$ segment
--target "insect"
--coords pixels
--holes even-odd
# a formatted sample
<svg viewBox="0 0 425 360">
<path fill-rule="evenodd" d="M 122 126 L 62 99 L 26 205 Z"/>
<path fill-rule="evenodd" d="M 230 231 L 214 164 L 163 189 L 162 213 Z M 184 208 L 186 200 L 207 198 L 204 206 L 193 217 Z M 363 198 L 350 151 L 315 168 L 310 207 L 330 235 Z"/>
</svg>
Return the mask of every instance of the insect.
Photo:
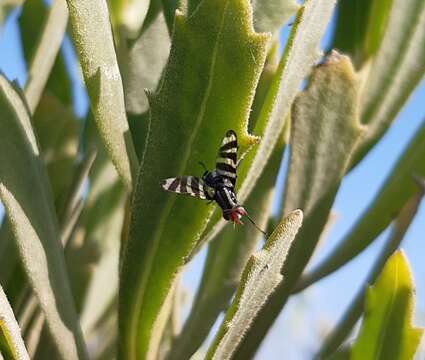
<svg viewBox="0 0 425 360">
<path fill-rule="evenodd" d="M 216 161 L 216 168 L 212 171 L 208 171 L 203 163 L 199 163 L 206 169 L 201 178 L 194 176 L 185 176 L 163 179 L 160 184 L 164 190 L 181 194 L 185 194 L 202 199 L 216 202 L 222 210 L 223 218 L 235 224 L 243 224 L 241 220 L 242 216 L 246 216 L 251 223 L 261 232 L 266 235 L 264 231 L 260 229 L 250 217 L 243 206 L 238 203 L 235 191 L 235 187 L 237 176 L 236 171 L 240 161 L 237 161 L 237 154 L 238 146 L 236 133 L 232 130 L 228 130 L 223 138 Z"/>
</svg>

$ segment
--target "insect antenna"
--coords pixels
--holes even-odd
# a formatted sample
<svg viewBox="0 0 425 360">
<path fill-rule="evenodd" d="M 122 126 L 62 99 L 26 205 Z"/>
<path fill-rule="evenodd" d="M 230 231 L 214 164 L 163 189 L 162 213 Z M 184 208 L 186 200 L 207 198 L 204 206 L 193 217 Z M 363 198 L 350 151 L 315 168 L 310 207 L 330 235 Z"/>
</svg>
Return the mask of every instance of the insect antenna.
<svg viewBox="0 0 425 360">
<path fill-rule="evenodd" d="M 254 220 L 250 217 L 246 211 L 245 210 L 246 214 L 245 215 L 250 222 L 254 225 L 256 229 L 265 235 L 267 239 L 268 234 L 257 225 Z"/>
</svg>

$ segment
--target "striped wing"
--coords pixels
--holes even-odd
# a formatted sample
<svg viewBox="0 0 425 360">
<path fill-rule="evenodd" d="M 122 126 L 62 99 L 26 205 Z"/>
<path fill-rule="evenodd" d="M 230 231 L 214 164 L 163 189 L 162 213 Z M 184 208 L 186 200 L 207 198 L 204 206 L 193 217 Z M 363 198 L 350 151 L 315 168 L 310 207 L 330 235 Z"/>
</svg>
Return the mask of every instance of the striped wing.
<svg viewBox="0 0 425 360">
<path fill-rule="evenodd" d="M 206 192 L 211 192 L 212 188 L 205 184 L 203 180 L 197 177 L 193 176 L 181 176 L 183 177 L 168 178 L 161 181 L 161 185 L 164 190 L 181 194 L 185 194 L 202 199 L 208 199 Z"/>
<path fill-rule="evenodd" d="M 224 177 L 225 181 L 229 182 L 229 186 L 234 187 L 236 182 L 237 174 L 236 176 L 237 158 L 237 149 L 238 151 L 237 138 L 236 133 L 232 130 L 228 130 L 225 136 L 222 141 L 218 154 L 216 162 L 216 172 L 220 175 Z"/>
</svg>

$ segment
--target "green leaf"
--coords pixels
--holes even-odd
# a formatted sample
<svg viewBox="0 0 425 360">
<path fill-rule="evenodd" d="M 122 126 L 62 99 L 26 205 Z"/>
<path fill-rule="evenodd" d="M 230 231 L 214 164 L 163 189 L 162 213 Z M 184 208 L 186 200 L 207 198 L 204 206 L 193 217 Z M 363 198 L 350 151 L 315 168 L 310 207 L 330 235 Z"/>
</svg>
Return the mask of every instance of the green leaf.
<svg viewBox="0 0 425 360">
<path fill-rule="evenodd" d="M 22 42 L 23 53 L 28 67 L 35 57 L 40 55 L 37 51 L 39 46 L 41 46 L 40 39 L 51 40 L 46 31 L 52 31 L 52 16 L 58 15 L 57 9 L 53 12 L 53 8 L 48 7 L 43 0 L 26 0 L 23 6 L 19 19 L 20 34 Z M 72 100 L 71 97 L 71 84 L 65 64 L 63 54 L 57 49 L 59 52 L 56 57 L 54 51 L 44 54 L 47 56 L 51 56 L 56 59 L 50 73 L 45 89 L 50 91 L 50 95 L 55 95 L 61 100 L 63 104 L 70 105 Z M 60 21 L 59 28 L 64 34 L 68 17 L 65 3 L 62 1 L 63 10 L 62 17 L 55 21 Z M 40 82 L 39 74 L 36 73 L 30 81 Z M 49 72 L 50 60 L 47 63 L 42 65 L 46 66 L 44 71 Z M 42 92 L 44 84 L 39 90 Z M 59 41 L 59 37 L 54 41 Z M 30 71 L 34 72 L 34 67 Z"/>
<path fill-rule="evenodd" d="M 0 81 L 1 92 L 0 99 L 1 116 L 0 129 L 1 138 L 0 145 L 0 196 L 17 242 L 21 258 L 47 320 L 52 335 L 60 352 L 64 359 L 86 358 L 86 350 L 77 319 L 67 276 L 54 207 L 46 173 L 41 161 L 35 137 L 31 127 L 28 109 L 17 91 L 2 75 Z"/>
<path fill-rule="evenodd" d="M 75 163 L 78 156 L 78 149 L 80 126 L 80 122 L 76 119 L 71 110 L 67 107 L 56 97 L 45 93 L 40 100 L 38 107 L 33 117 L 32 122 L 38 140 L 43 161 L 46 165 L 54 197 L 55 206 L 58 211 L 64 206 L 65 197 L 63 196 L 68 192 L 75 170 Z"/>
<path fill-rule="evenodd" d="M 365 314 L 362 326 L 358 337 L 353 345 L 351 359 L 374 360 L 395 359 L 412 359 L 423 334 L 423 329 L 415 328 L 411 325 L 414 308 L 414 285 L 407 258 L 402 251 L 398 251 L 390 257 L 375 284 L 368 289 L 366 297 Z"/>
<path fill-rule="evenodd" d="M 303 217 L 303 213 L 299 210 L 295 210 L 283 219 L 266 242 L 263 249 L 251 256 L 244 270 L 241 278 L 241 282 L 238 288 L 234 299 L 207 354 L 206 359 L 232 359 L 234 352 L 248 328 L 250 328 L 256 315 L 265 303 L 267 299 L 280 284 L 285 280 L 281 274 L 281 270 L 293 241 L 301 225 Z"/>
<path fill-rule="evenodd" d="M 238 193 L 239 200 L 243 203 L 254 187 L 268 160 L 277 142 L 280 133 L 284 126 L 294 99 L 304 78 L 309 74 L 312 66 L 319 57 L 319 50 L 320 40 L 325 30 L 335 4 L 335 0 L 306 0 L 299 10 L 282 57 L 262 109 L 254 130 L 254 134 L 263 134 L 259 146 L 253 148 L 245 158 L 239 169 L 239 178 L 245 179 Z M 207 242 L 216 236 L 226 223 L 221 221 L 217 223 L 212 222 L 202 238 L 201 242 Z"/>
<path fill-rule="evenodd" d="M 54 0 L 48 13 L 36 46 L 32 52 L 31 60 L 28 71 L 28 79 L 25 88 L 25 94 L 31 113 L 34 113 L 50 75 L 52 70 L 64 36 L 66 29 L 68 17 L 68 12 L 65 1 L 61 0 Z M 31 4 L 25 6 L 35 5 L 34 0 L 30 0 Z"/>
<path fill-rule="evenodd" d="M 9 349 L 15 359 L 19 360 L 23 360 L 30 359 L 28 354 L 23 340 L 21 336 L 21 332 L 12 310 L 5 294 L 2 287 L 0 285 L 0 331 L 6 340 Z"/>
<path fill-rule="evenodd" d="M 85 231 L 84 243 L 88 251 L 97 248 L 98 258 L 94 267 L 91 263 L 91 270 L 87 280 L 87 285 L 84 289 L 82 308 L 80 319 L 81 325 L 85 334 L 90 335 L 94 333 L 96 325 L 107 310 L 116 299 L 118 288 L 118 278 L 120 243 L 125 207 L 124 189 L 112 164 L 108 159 L 105 149 L 99 148 L 98 156 L 94 164 L 90 177 L 90 191 L 83 216 L 83 224 Z"/>
<path fill-rule="evenodd" d="M 296 291 L 300 291 L 308 286 L 333 272 L 348 262 L 361 252 L 373 242 L 379 234 L 387 228 L 391 222 L 398 214 L 403 206 L 413 194 L 417 191 L 417 187 L 412 178 L 412 175 L 425 176 L 425 163 L 423 160 L 425 156 L 425 120 L 421 128 L 420 128 L 403 153 L 382 187 L 379 193 L 350 231 L 327 257 L 301 278 L 297 284 Z"/>
<path fill-rule="evenodd" d="M 254 12 L 254 26 L 257 32 L 270 32 L 275 35 L 276 35 L 281 27 L 289 20 L 291 16 L 295 15 L 299 7 L 299 6 L 295 0 L 253 0 L 252 4 Z"/>
<path fill-rule="evenodd" d="M 326 58 L 324 63 L 316 67 L 310 79 L 307 89 L 299 94 L 295 101 L 292 109 L 291 146 L 289 166 L 285 190 L 283 215 L 294 209 L 299 208 L 305 213 L 305 219 L 284 268 L 285 283 L 276 290 L 256 321 L 256 328 L 249 331 L 237 354 L 243 358 L 250 358 L 285 303 L 296 281 L 307 264 L 317 244 L 328 219 L 331 207 L 342 178 L 346 171 L 350 158 L 362 132 L 358 119 L 357 106 L 358 90 L 359 86 L 356 74 L 348 57 L 333 52 Z"/>
<path fill-rule="evenodd" d="M 374 265 L 366 281 L 366 285 L 361 288 L 338 323 L 330 334 L 325 339 L 317 356 L 318 359 L 327 358 L 337 350 L 345 339 L 350 333 L 363 312 L 365 295 L 368 284 L 374 283 L 381 272 L 387 260 L 399 246 L 416 214 L 422 199 L 425 188 L 414 194 L 410 200 L 406 204 L 401 211 L 395 222 L 393 230 L 384 247 L 376 260 Z"/>
<path fill-rule="evenodd" d="M 110 157 L 127 189 L 131 191 L 138 169 L 138 162 L 128 125 L 125 111 L 122 81 L 117 62 L 108 10 L 106 2 L 102 0 L 85 1 L 81 0 L 67 0 L 68 4 L 73 38 L 80 60 L 86 85 L 89 93 L 91 107 L 99 133 L 108 151 Z"/>
<path fill-rule="evenodd" d="M 383 135 L 409 98 L 415 88 L 423 78 L 425 73 L 425 62 L 417 60 L 425 58 L 425 2 L 421 0 L 393 0 L 393 6 L 389 17 L 387 29 L 382 40 L 379 50 L 376 55 L 362 70 L 362 92 L 360 102 L 360 114 L 362 123 L 367 124 L 367 131 L 361 145 L 357 151 L 353 163 L 358 163 L 372 147 Z"/>
<path fill-rule="evenodd" d="M 127 51 L 125 62 L 126 72 L 124 78 L 125 100 L 127 111 L 132 114 L 140 114 L 148 110 L 148 100 L 145 91 L 150 90 L 152 91 L 156 89 L 163 69 L 167 61 L 170 49 L 170 40 L 163 14 L 159 13 L 155 19 L 145 30 L 134 43 L 130 45 Z"/>
<path fill-rule="evenodd" d="M 385 30 L 390 27 L 388 18 L 393 4 L 396 0 L 344 0 L 340 2 L 338 10 L 338 16 L 333 47 L 345 53 L 351 57 L 356 69 L 360 69 L 366 61 L 376 53 L 380 46 Z"/>
<path fill-rule="evenodd" d="M 255 33 L 252 28 L 252 19 L 248 2 L 233 0 L 204 0 L 190 17 L 178 12 L 176 17 L 170 59 L 158 92 L 150 96 L 151 114 L 149 133 L 132 205 L 129 238 L 123 251 L 120 291 L 120 331 L 122 356 L 131 359 L 138 357 L 154 358 L 162 329 L 160 310 L 176 275 L 205 227 L 212 208 L 199 200 L 167 193 L 159 186 L 160 179 L 187 174 L 199 175 L 201 171 L 198 161 L 204 161 L 212 169 L 221 139 L 229 128 L 237 131 L 241 154 L 257 139 L 247 134 L 247 123 L 254 92 L 265 58 L 265 50 L 269 36 Z M 237 63 L 237 68 L 231 65 Z"/>
<path fill-rule="evenodd" d="M 180 334 L 174 342 L 170 354 L 171 359 L 188 359 L 201 345 L 207 336 L 218 315 L 227 308 L 231 298 L 240 280 L 241 275 L 246 264 L 260 238 L 261 233 L 252 228 L 252 224 L 246 224 L 240 231 L 236 232 L 230 226 L 225 228 L 215 240 L 209 244 L 207 257 L 201 282 L 190 313 Z M 284 143 L 282 140 L 273 153 L 256 187 L 244 206 L 261 229 L 265 229 L 270 215 L 276 177 L 280 167 L 283 154 Z"/>
</svg>

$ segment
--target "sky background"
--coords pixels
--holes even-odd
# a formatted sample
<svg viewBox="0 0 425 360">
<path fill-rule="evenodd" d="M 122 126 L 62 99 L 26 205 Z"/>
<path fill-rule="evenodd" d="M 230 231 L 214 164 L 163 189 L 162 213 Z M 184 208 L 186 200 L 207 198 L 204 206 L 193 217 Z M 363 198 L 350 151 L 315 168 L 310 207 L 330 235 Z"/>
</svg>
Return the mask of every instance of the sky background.
<svg viewBox="0 0 425 360">
<path fill-rule="evenodd" d="M 309 359 L 318 348 L 322 336 L 330 330 L 343 313 L 362 284 L 389 233 L 388 229 L 363 253 L 341 269 L 290 300 L 267 337 L 257 355 L 257 359 L 278 360 L 285 354 L 286 359 Z M 338 242 L 349 230 L 362 213 L 373 200 L 404 148 L 425 119 L 425 85 L 423 81 L 398 116 L 390 129 L 381 141 L 355 169 L 344 179 L 332 209 L 337 215 L 337 219 L 313 260 L 313 264 L 330 252 Z M 425 326 L 425 237 L 425 205 L 422 205 L 403 242 L 402 247 L 408 256 L 416 284 L 416 298 L 415 325 Z M 0 70 L 10 79 L 17 79 L 21 86 L 25 84 L 26 70 L 23 62 L 17 20 L 20 11 L 14 11 L 5 22 L 0 30 Z M 67 38 L 62 49 L 65 53 L 72 80 L 75 110 L 80 117 L 87 111 L 87 99 L 78 71 L 73 62 L 74 53 Z M 184 273 L 183 284 L 193 294 L 199 281 L 205 250 L 197 256 Z M 283 165 L 278 181 L 278 187 L 274 208 L 281 197 L 286 169 Z M 322 44 L 325 49 L 331 40 L 332 22 Z M 286 38 L 290 27 L 284 27 L 282 31 L 282 43 Z"/>
</svg>

